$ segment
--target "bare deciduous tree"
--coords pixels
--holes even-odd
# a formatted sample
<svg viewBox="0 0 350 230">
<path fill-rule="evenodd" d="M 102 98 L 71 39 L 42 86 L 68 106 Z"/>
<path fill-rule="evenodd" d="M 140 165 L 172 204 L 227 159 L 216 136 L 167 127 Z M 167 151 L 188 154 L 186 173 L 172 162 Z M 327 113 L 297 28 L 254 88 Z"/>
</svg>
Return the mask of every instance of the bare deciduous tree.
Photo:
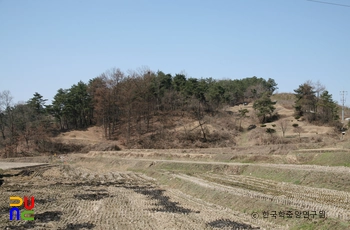
<svg viewBox="0 0 350 230">
<path fill-rule="evenodd" d="M 245 109 L 241 109 L 237 112 L 239 112 L 240 121 L 239 123 L 239 127 L 240 131 L 242 128 L 241 124 L 243 119 L 247 117 L 246 114 L 249 113 L 249 110 Z"/>
<path fill-rule="evenodd" d="M 311 86 L 313 91 L 316 93 L 317 98 L 319 98 L 322 93 L 323 92 L 324 92 L 326 88 L 325 85 L 323 85 L 319 80 L 316 82 L 311 81 L 313 80 L 309 80 L 305 83 Z"/>
<path fill-rule="evenodd" d="M 8 107 L 12 105 L 12 101 L 13 97 L 12 98 L 10 91 L 8 90 L 4 90 L 6 91 L 0 92 L 0 111 L 3 110 L 4 110 Z"/>
<path fill-rule="evenodd" d="M 5 133 L 6 119 L 6 115 L 5 117 L 6 110 L 10 111 L 9 108 L 11 107 L 13 98 L 11 95 L 10 91 L 6 90 L 1 92 L 0 93 L 0 130 L 3 140 L 7 139 L 6 138 Z"/>
<path fill-rule="evenodd" d="M 314 85 L 315 86 L 313 86 L 318 98 L 319 98 L 321 94 L 325 91 L 326 87 L 318 80 Z"/>
<path fill-rule="evenodd" d="M 284 138 L 285 136 L 285 132 L 287 131 L 289 122 L 286 121 L 288 120 L 282 120 L 278 122 L 279 125 L 283 135 Z"/>
<path fill-rule="evenodd" d="M 294 128 L 294 133 L 298 133 L 299 137 L 300 142 L 301 140 L 301 133 L 304 131 L 302 127 L 298 126 L 297 126 L 295 127 Z"/>
</svg>

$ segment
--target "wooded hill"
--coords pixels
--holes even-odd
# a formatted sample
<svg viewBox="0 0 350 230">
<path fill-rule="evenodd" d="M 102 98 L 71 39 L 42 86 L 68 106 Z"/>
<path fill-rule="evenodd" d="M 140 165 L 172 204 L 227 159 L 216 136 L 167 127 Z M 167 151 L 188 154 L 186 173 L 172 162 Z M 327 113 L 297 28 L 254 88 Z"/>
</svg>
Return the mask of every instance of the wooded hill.
<svg viewBox="0 0 350 230">
<path fill-rule="evenodd" d="M 8 156 L 16 155 L 20 144 L 25 142 L 28 151 L 48 152 L 52 146 L 49 138 L 59 132 L 75 129 L 85 129 L 92 125 L 103 126 L 104 136 L 107 140 L 123 140 L 123 144 L 127 147 L 155 148 L 160 147 L 175 147 L 168 144 L 176 140 L 180 146 L 189 146 L 185 143 L 201 142 L 207 145 L 224 141 L 227 145 L 234 144 L 234 133 L 212 133 L 206 126 L 208 119 L 228 116 L 223 110 L 224 107 L 254 102 L 253 108 L 256 112 L 256 118 L 262 123 L 278 119 L 278 114 L 274 113 L 275 107 L 270 97 L 277 88 L 277 83 L 272 79 L 266 79 L 254 77 L 231 80 L 200 79 L 188 77 L 184 74 L 166 74 L 161 71 L 154 72 L 147 70 L 134 71 L 126 74 L 118 69 L 112 69 L 85 83 L 81 81 L 67 89 L 59 89 L 56 94 L 51 105 L 45 105 L 46 101 L 43 96 L 36 92 L 33 97 L 23 104 L 13 104 L 10 92 L 4 91 L 0 93 L 0 150 Z M 305 116 L 311 122 L 334 123 L 339 119 L 337 107 L 329 93 L 323 89 L 316 94 L 315 87 L 311 81 L 296 88 L 296 117 Z M 175 122 L 195 122 L 195 127 L 184 128 L 185 132 L 177 132 Z M 243 131 L 240 123 L 233 124 L 229 122 L 225 125 L 232 126 L 232 130 Z M 248 111 L 241 109 L 235 118 L 241 119 L 245 118 Z M 160 146 L 159 142 L 167 139 L 166 144 Z M 187 132 L 193 129 L 199 132 Z"/>
</svg>

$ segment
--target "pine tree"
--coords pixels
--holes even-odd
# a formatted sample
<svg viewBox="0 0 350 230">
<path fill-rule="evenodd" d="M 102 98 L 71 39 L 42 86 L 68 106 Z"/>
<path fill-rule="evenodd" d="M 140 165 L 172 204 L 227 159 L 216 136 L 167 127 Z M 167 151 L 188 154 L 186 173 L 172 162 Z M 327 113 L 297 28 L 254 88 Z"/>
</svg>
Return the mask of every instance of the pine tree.
<svg viewBox="0 0 350 230">
<path fill-rule="evenodd" d="M 263 123 L 267 121 L 267 117 L 269 114 L 270 118 L 275 109 L 275 107 L 273 106 L 275 103 L 271 101 L 270 95 L 272 95 L 268 92 L 267 92 L 263 94 L 261 98 L 260 98 L 254 102 L 253 107 L 257 114 L 262 124 Z"/>
</svg>

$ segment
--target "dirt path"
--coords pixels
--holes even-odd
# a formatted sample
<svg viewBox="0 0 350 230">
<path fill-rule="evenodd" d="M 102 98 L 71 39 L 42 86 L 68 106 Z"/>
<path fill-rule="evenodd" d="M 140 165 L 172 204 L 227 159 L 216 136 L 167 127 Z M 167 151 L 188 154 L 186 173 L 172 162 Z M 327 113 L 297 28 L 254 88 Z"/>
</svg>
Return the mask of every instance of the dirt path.
<svg viewBox="0 0 350 230">
<path fill-rule="evenodd" d="M 45 165 L 42 163 L 30 163 L 14 162 L 0 162 L 0 169 L 4 170 L 9 169 L 20 168 L 32 166 Z"/>
<path fill-rule="evenodd" d="M 137 158 L 137 161 L 150 161 L 155 163 L 160 162 L 178 163 L 193 164 L 202 164 L 221 165 L 244 166 L 255 166 L 268 167 L 284 169 L 290 169 L 310 171 L 326 172 L 345 173 L 350 175 L 350 168 L 342 166 L 332 166 L 306 165 L 284 164 L 257 163 L 240 163 L 232 162 L 228 163 L 224 162 L 202 161 L 179 160 L 175 160 L 153 159 L 154 158 L 147 159 L 141 158 Z M 132 156 L 129 158 L 118 157 L 118 155 L 123 155 L 123 153 L 118 151 L 113 153 L 100 154 L 99 157 L 105 157 L 116 158 L 127 161 L 130 160 L 136 160 Z M 93 158 L 97 155 L 90 153 L 85 156 L 88 157 Z"/>
</svg>

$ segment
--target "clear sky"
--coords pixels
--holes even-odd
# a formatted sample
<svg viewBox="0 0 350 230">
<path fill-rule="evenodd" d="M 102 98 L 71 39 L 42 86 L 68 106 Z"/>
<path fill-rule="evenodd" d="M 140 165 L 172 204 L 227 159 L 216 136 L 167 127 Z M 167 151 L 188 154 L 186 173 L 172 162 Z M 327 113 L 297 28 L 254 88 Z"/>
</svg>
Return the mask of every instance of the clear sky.
<svg viewBox="0 0 350 230">
<path fill-rule="evenodd" d="M 189 77 L 202 78 L 212 77 L 216 79 L 238 79 L 255 76 L 267 79 L 272 77 L 278 84 L 279 92 L 291 92 L 307 80 L 320 81 L 325 85 L 336 101 L 340 102 L 340 90 L 350 90 L 350 7 L 313 2 L 305 0 L 127 0 L 120 1 L 114 0 L 0 0 L 0 91 L 10 90 L 16 101 L 26 101 L 38 92 L 51 101 L 59 88 L 67 88 L 81 80 L 85 82 L 114 67 L 119 68 L 125 72 L 146 66 L 155 71 L 159 70 L 173 74 L 185 71 Z M 350 0 L 323 0 L 332 3 L 350 5 Z M 349 96 L 346 105 L 350 104 Z"/>
</svg>

